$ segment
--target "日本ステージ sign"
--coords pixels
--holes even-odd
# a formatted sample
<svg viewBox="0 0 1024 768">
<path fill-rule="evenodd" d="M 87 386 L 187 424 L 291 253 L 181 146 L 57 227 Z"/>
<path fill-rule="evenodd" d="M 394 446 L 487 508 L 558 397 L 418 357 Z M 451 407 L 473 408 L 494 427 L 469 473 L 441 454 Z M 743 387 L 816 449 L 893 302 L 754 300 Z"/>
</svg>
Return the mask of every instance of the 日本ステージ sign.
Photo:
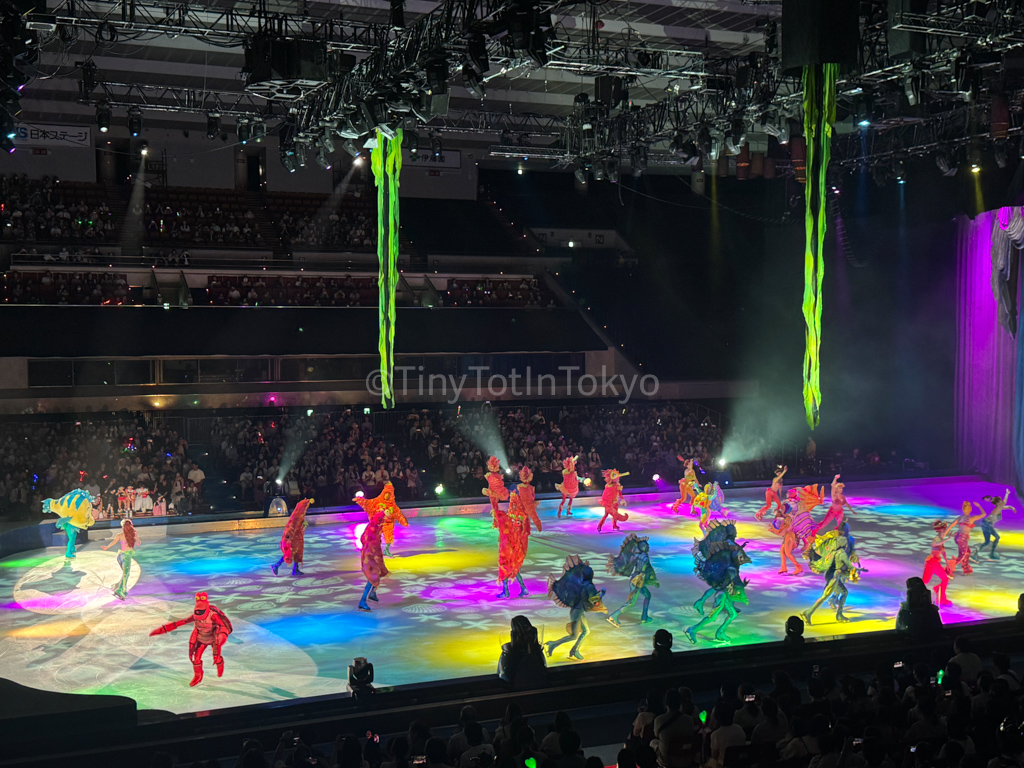
<svg viewBox="0 0 1024 768">
<path fill-rule="evenodd" d="M 68 147 L 77 147 L 92 148 L 91 127 L 29 124 L 20 122 L 16 127 L 16 134 L 13 139 L 15 144 L 21 146 Z"/>
</svg>

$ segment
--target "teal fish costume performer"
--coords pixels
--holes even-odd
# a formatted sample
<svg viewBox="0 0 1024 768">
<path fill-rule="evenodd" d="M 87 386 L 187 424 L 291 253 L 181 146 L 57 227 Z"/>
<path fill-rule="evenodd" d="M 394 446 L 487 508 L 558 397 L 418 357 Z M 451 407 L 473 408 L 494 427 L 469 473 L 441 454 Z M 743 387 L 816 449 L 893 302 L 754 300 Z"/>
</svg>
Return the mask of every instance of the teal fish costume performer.
<svg viewBox="0 0 1024 768">
<path fill-rule="evenodd" d="M 52 513 L 58 515 L 59 519 L 56 524 L 57 528 L 65 532 L 68 538 L 65 556 L 65 565 L 69 564 L 76 556 L 76 543 L 79 533 L 86 530 L 96 523 L 92 515 L 95 498 L 85 491 L 78 489 L 68 493 L 58 499 L 45 499 L 42 503 L 42 513 Z"/>
<path fill-rule="evenodd" d="M 749 582 L 740 577 L 740 567 L 751 562 L 742 545 L 736 542 L 736 529 L 734 524 L 714 519 L 709 524 L 708 532 L 703 539 L 695 541 L 692 551 L 694 556 L 694 572 L 710 587 L 693 606 L 703 617 L 699 623 L 686 629 L 685 634 L 691 643 L 696 643 L 698 632 L 706 625 L 716 620 L 722 612 L 726 611 L 726 617 L 715 633 L 715 641 L 728 642 L 730 638 L 724 633 L 739 612 L 735 604 L 748 604 L 745 588 Z M 709 615 L 704 616 L 704 604 L 714 595 L 713 610 Z"/>
<path fill-rule="evenodd" d="M 557 605 L 570 609 L 570 620 L 566 627 L 567 635 L 561 639 L 547 642 L 546 647 L 548 657 L 552 655 L 554 649 L 571 640 L 576 640 L 569 653 L 570 658 L 583 659 L 580 649 L 583 641 L 590 631 L 586 613 L 591 612 L 608 612 L 602 601 L 605 594 L 604 590 L 598 591 L 593 583 L 594 573 L 588 562 L 582 561 L 578 555 L 569 555 L 566 560 L 560 577 L 549 576 L 549 596 Z"/>
<path fill-rule="evenodd" d="M 811 608 L 800 615 L 808 625 L 812 625 L 812 614 L 828 599 L 836 610 L 836 620 L 844 624 L 850 620 L 844 616 L 843 611 L 849 591 L 846 585 L 847 580 L 853 583 L 859 582 L 860 564 L 859 557 L 854 548 L 854 541 L 849 535 L 849 528 L 847 523 L 842 530 L 833 530 L 817 537 L 812 546 L 814 556 L 810 565 L 812 571 L 826 576 L 826 584 L 821 594 Z"/>
<path fill-rule="evenodd" d="M 622 606 L 607 617 L 607 621 L 617 627 L 621 626 L 618 619 L 621 614 L 636 604 L 638 596 L 642 594 L 644 598 L 640 623 L 647 624 L 653 621 L 648 614 L 649 607 L 652 595 L 649 587 L 660 587 L 656 573 L 650 561 L 648 537 L 638 537 L 635 533 L 631 533 L 624 540 L 617 556 L 608 555 L 607 572 L 612 575 L 629 577 L 631 589 L 628 599 Z"/>
</svg>

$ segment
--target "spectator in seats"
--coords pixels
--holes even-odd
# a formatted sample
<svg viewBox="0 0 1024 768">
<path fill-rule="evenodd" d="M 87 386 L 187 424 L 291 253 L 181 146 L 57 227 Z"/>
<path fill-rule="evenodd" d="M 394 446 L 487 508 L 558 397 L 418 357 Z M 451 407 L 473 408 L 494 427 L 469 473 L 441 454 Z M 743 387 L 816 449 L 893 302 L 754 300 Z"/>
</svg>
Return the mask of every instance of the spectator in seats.
<svg viewBox="0 0 1024 768">
<path fill-rule="evenodd" d="M 426 760 L 426 768 L 448 768 L 446 761 L 447 751 L 447 745 L 443 739 L 435 737 L 431 737 L 426 743 L 424 748 Z M 355 768 L 352 766 L 342 766 L 340 764 L 338 768 Z"/>
<path fill-rule="evenodd" d="M 557 757 L 562 755 L 559 738 L 562 733 L 572 731 L 573 726 L 572 721 L 568 713 L 564 711 L 557 711 L 549 732 L 542 740 L 540 744 L 540 751 L 549 757 Z"/>
<path fill-rule="evenodd" d="M 389 739 L 387 747 L 387 753 L 388 759 L 381 764 L 381 768 L 410 768 L 409 757 L 409 741 L 403 736 L 399 736 Z"/>
<path fill-rule="evenodd" d="M 653 726 L 653 734 L 656 740 L 655 747 L 658 765 L 662 768 L 683 768 L 691 763 L 691 750 L 694 724 L 692 718 L 682 712 L 682 698 L 678 689 L 670 689 L 665 693 L 664 702 L 667 711 L 655 719 Z"/>
<path fill-rule="evenodd" d="M 930 741 L 944 739 L 946 735 L 945 727 L 936 711 L 936 704 L 934 696 L 930 693 L 926 694 L 922 693 L 918 697 L 915 705 L 908 714 L 908 721 L 910 725 L 904 738 L 906 744 L 911 745 L 924 741 Z"/>
<path fill-rule="evenodd" d="M 508 703 L 502 720 L 495 732 L 492 743 L 495 747 L 497 753 L 499 753 L 499 745 L 504 741 L 512 740 L 518 727 L 520 726 L 520 722 L 523 718 L 523 714 L 519 704 L 513 701 Z"/>
<path fill-rule="evenodd" d="M 331 764 L 332 768 L 368 768 L 363 758 L 362 748 L 357 737 L 351 735 L 339 736 L 335 740 Z M 442 750 L 442 763 L 443 761 L 444 741 L 438 740 L 441 744 Z M 428 768 L 431 768 L 428 755 Z"/>
<path fill-rule="evenodd" d="M 425 755 L 425 747 L 426 743 L 432 736 L 430 728 L 420 720 L 415 720 L 410 723 L 407 736 L 409 747 L 409 753 L 412 757 Z"/>
<path fill-rule="evenodd" d="M 819 754 L 818 741 L 811 733 L 810 723 L 802 717 L 797 717 L 792 720 L 791 736 L 779 742 L 778 746 L 780 759 L 785 761 L 796 760 Z"/>
<path fill-rule="evenodd" d="M 619 751 L 616 758 L 616 768 L 637 768 L 636 758 L 628 748 L 624 748 Z"/>
<path fill-rule="evenodd" d="M 707 763 L 707 768 L 721 768 L 724 764 L 726 750 L 734 746 L 743 746 L 746 742 L 746 737 L 742 727 L 734 723 L 734 708 L 729 705 L 718 705 L 713 713 L 714 720 L 718 723 L 718 727 L 710 735 L 710 757 Z"/>
<path fill-rule="evenodd" d="M 955 654 L 950 661 L 960 666 L 963 681 L 969 685 L 973 685 L 984 666 L 979 656 L 973 652 L 973 648 L 970 638 L 963 636 L 958 636 L 954 642 L 954 648 Z"/>
<path fill-rule="evenodd" d="M 194 465 L 188 473 L 188 480 L 195 488 L 197 497 L 202 498 L 203 492 L 203 486 L 206 476 L 202 469 L 198 465 Z"/>
<path fill-rule="evenodd" d="M 1020 679 L 1018 675 L 1011 667 L 1010 657 L 1004 653 L 1000 652 L 996 652 L 992 654 L 992 660 L 997 672 L 997 678 L 1006 681 L 1008 687 L 1011 692 L 1016 692 L 1020 690 Z"/>
<path fill-rule="evenodd" d="M 551 759 L 552 768 L 586 768 L 586 759 L 583 755 L 581 749 L 582 743 L 580 735 L 575 730 L 566 730 L 558 734 L 559 755 Z"/>
<path fill-rule="evenodd" d="M 463 731 L 468 748 L 459 756 L 458 768 L 472 768 L 489 763 L 489 760 L 484 760 L 482 756 L 486 755 L 490 758 L 494 757 L 494 749 L 489 740 L 485 741 L 485 735 L 483 727 L 474 720 L 466 723 Z M 406 766 L 395 766 L 392 768 L 406 768 Z"/>
<path fill-rule="evenodd" d="M 784 739 L 788 733 L 789 727 L 785 714 L 781 712 L 775 700 L 771 698 L 766 698 L 762 701 L 761 708 L 764 720 L 754 727 L 751 737 L 751 743 L 757 744 L 766 743 L 776 744 Z"/>
<path fill-rule="evenodd" d="M 459 720 L 460 729 L 448 740 L 448 757 L 452 764 L 457 766 L 462 754 L 470 747 L 466 734 L 466 728 L 468 724 L 477 722 L 476 710 L 472 706 L 468 705 L 461 708 Z M 481 741 L 490 743 L 491 739 L 487 731 L 483 728 Z"/>
<path fill-rule="evenodd" d="M 765 719 L 758 702 L 758 697 L 752 685 L 745 684 L 740 686 L 738 691 L 741 704 L 734 717 L 734 723 L 743 728 L 746 737 L 749 741 L 753 731 L 756 726 L 762 723 Z"/>
<path fill-rule="evenodd" d="M 825 733 L 820 736 L 819 741 L 820 754 L 812 758 L 809 764 L 809 768 L 864 768 L 865 763 L 861 755 L 849 748 L 844 739 L 839 733 Z"/>
<path fill-rule="evenodd" d="M 816 715 L 822 714 L 831 722 L 834 718 L 831 705 L 826 696 L 827 691 L 823 680 L 819 677 L 812 677 L 807 684 L 807 690 L 811 701 L 797 709 L 798 715 L 809 721 Z"/>
<path fill-rule="evenodd" d="M 532 686 L 542 684 L 545 679 L 546 664 L 543 652 L 538 640 L 537 631 L 526 616 L 514 616 L 511 622 L 510 642 L 503 645 L 498 667 L 499 678 L 515 686 Z"/>
</svg>

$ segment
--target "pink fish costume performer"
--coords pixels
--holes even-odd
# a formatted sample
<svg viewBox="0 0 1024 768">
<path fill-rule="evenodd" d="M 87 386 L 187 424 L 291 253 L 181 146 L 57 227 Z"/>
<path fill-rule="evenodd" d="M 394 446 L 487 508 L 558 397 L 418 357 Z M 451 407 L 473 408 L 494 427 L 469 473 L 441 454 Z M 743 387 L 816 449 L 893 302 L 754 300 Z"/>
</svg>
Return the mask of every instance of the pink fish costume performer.
<svg viewBox="0 0 1024 768">
<path fill-rule="evenodd" d="M 688 504 L 692 508 L 698 494 L 699 486 L 694 466 L 697 464 L 696 459 L 684 459 L 681 455 L 676 458 L 684 464 L 684 476 L 679 480 L 680 498 L 672 504 L 672 511 L 677 513 L 681 504 Z"/>
<path fill-rule="evenodd" d="M 365 510 L 369 519 L 366 527 L 360 537 L 361 547 L 361 569 L 367 581 L 358 609 L 365 612 L 371 611 L 366 600 L 378 602 L 377 589 L 381 579 L 389 574 L 384 561 L 384 552 L 382 542 L 389 512 L 393 518 L 396 512 L 404 520 L 394 501 L 394 488 L 389 481 L 380 494 L 372 499 L 357 497 L 352 500 Z"/>
<path fill-rule="evenodd" d="M 105 551 L 116 544 L 120 543 L 120 551 L 117 557 L 117 562 L 122 568 L 122 577 L 118 585 L 113 592 L 116 598 L 123 601 L 127 594 L 127 586 L 132 562 L 134 558 L 134 549 L 138 546 L 139 540 L 135 527 L 130 519 L 122 519 L 120 523 L 121 531 L 106 545 L 100 548 Z"/>
<path fill-rule="evenodd" d="M 979 514 L 971 515 L 972 504 L 968 501 L 964 501 L 962 507 L 962 513 L 956 520 L 954 524 L 956 526 L 953 538 L 958 547 L 957 559 L 949 567 L 949 575 L 953 577 L 959 565 L 965 575 L 973 574 L 973 569 L 970 563 L 971 555 L 970 536 L 976 523 L 986 517 L 986 512 L 978 505 Z"/>
<path fill-rule="evenodd" d="M 199 684 L 203 678 L 202 656 L 207 646 L 213 646 L 213 657 L 218 677 L 223 677 L 224 661 L 221 650 L 233 628 L 230 621 L 223 611 L 209 603 L 208 593 L 200 592 L 195 595 L 195 605 L 193 613 L 188 617 L 165 624 L 151 632 L 150 637 L 167 633 L 188 624 L 194 624 L 189 641 L 189 657 L 194 669 L 194 676 L 189 685 L 193 687 Z"/>
<path fill-rule="evenodd" d="M 521 575 L 521 569 L 527 553 L 532 521 L 538 532 L 543 529 L 536 511 L 535 488 L 529 483 L 533 478 L 533 473 L 527 466 L 520 471 L 520 482 L 511 493 L 507 512 L 498 509 L 494 514 L 493 526 L 499 530 L 499 579 L 502 585 L 502 591 L 497 597 L 502 598 L 509 598 L 509 580 L 515 577 L 520 587 L 519 597 L 528 596 L 528 591 Z"/>
<path fill-rule="evenodd" d="M 769 489 L 766 489 L 766 502 L 755 514 L 755 518 L 759 521 L 763 520 L 764 516 L 771 509 L 773 502 L 777 512 L 781 511 L 783 507 L 781 496 L 783 485 L 783 478 L 788 470 L 787 465 L 776 469 L 774 478 Z"/>
<path fill-rule="evenodd" d="M 576 463 L 578 456 L 563 459 L 563 481 L 555 486 L 562 496 L 557 515 L 560 519 L 563 507 L 568 499 L 567 512 L 566 510 L 567 517 L 572 517 L 572 505 L 574 498 L 579 494 L 579 480 L 576 470 Z"/>
<path fill-rule="evenodd" d="M 831 485 L 831 505 L 824 519 L 814 529 L 813 533 L 815 537 L 822 531 L 829 528 L 830 524 L 834 523 L 837 530 L 842 528 L 844 513 L 844 509 L 849 509 L 850 514 L 856 514 L 854 509 L 847 500 L 844 493 L 845 484 L 840 482 L 840 476 L 838 473 L 834 478 Z"/>
<path fill-rule="evenodd" d="M 622 493 L 622 486 L 619 481 L 621 477 L 629 476 L 630 472 L 622 473 L 615 469 L 603 470 L 602 474 L 606 484 L 601 499 L 601 505 L 604 509 L 604 514 L 598 525 L 598 531 L 601 532 L 604 523 L 610 517 L 612 521 L 613 530 L 619 530 L 618 523 L 628 520 L 628 514 L 619 512 L 619 506 L 626 506 Z"/>
<path fill-rule="evenodd" d="M 492 514 L 497 512 L 499 502 L 509 499 L 509 493 L 504 483 L 504 478 L 501 472 L 500 463 L 497 457 L 491 456 L 487 462 L 487 466 L 488 472 L 484 475 L 489 487 L 482 489 L 482 493 L 490 499 L 490 510 Z"/>
<path fill-rule="evenodd" d="M 952 602 L 947 599 L 946 593 L 950 578 L 951 570 L 945 549 L 945 541 L 955 529 L 943 521 L 935 521 L 932 526 L 936 536 L 932 539 L 930 554 L 926 559 L 922 579 L 926 587 L 933 577 L 938 577 L 940 583 L 932 588 L 936 596 L 936 602 L 940 607 L 952 605 Z"/>
<path fill-rule="evenodd" d="M 292 565 L 292 576 L 298 576 L 305 575 L 299 568 L 303 561 L 304 545 L 304 532 L 307 525 L 305 516 L 309 506 L 313 503 L 313 499 L 304 499 L 299 501 L 289 518 L 284 529 L 280 543 L 281 557 L 272 567 L 273 574 L 277 577 L 281 565 L 286 563 Z"/>
</svg>

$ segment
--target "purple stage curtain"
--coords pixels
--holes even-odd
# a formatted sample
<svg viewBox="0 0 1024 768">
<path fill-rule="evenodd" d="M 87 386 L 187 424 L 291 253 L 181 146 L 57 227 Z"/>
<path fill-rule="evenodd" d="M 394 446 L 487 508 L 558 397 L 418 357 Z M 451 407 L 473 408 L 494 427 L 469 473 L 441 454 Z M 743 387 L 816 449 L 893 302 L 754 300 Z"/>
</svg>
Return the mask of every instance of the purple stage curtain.
<svg viewBox="0 0 1024 768">
<path fill-rule="evenodd" d="M 1017 344 L 1006 329 L 999 324 L 997 299 L 993 292 L 993 269 L 991 253 L 993 221 L 998 212 L 987 212 L 971 220 L 965 217 L 959 220 L 957 269 L 957 344 L 955 394 L 955 444 L 957 462 L 961 470 L 981 473 L 990 481 L 1014 485 L 1017 481 L 1014 454 L 1014 433 Z"/>
</svg>

